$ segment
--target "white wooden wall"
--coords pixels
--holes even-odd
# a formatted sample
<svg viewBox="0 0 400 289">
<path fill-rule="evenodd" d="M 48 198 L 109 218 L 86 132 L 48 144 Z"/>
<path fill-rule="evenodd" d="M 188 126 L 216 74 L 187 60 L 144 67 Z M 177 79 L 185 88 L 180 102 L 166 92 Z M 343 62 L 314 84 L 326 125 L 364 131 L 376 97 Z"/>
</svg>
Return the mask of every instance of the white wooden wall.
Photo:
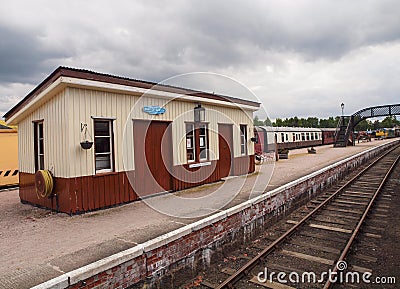
<svg viewBox="0 0 400 289">
<path fill-rule="evenodd" d="M 69 141 L 67 130 L 69 116 L 66 104 L 65 91 L 62 91 L 27 116 L 23 121 L 18 124 L 18 140 L 19 168 L 20 172 L 35 173 L 34 146 L 34 128 L 33 121 L 44 119 L 44 137 L 45 169 L 51 169 L 56 176 L 63 177 L 68 177 L 69 173 L 68 168 L 69 162 L 66 145 Z"/>
<path fill-rule="evenodd" d="M 185 128 L 185 122 L 193 122 L 193 110 L 197 103 L 151 97 L 127 94 L 74 87 L 68 87 L 60 93 L 31 114 L 19 124 L 19 141 L 20 161 L 19 165 L 22 172 L 34 173 L 33 120 L 44 119 L 45 155 L 45 169 L 52 168 L 54 175 L 60 177 L 70 177 L 90 175 L 95 174 L 94 161 L 94 149 L 82 150 L 79 143 L 84 139 L 84 135 L 81 131 L 81 123 L 87 124 L 89 134 L 93 142 L 93 117 L 99 117 L 115 119 L 113 123 L 115 156 L 115 171 L 134 170 L 133 147 L 133 119 L 172 121 L 173 153 L 173 161 L 174 165 L 186 163 Z M 247 124 L 248 133 L 248 154 L 254 154 L 254 148 L 250 139 L 253 135 L 252 112 L 239 109 L 203 104 L 206 110 L 206 120 L 209 126 L 209 147 L 211 151 L 210 160 L 218 159 L 218 123 L 233 123 L 234 154 L 235 158 L 240 156 L 240 137 L 239 124 Z M 153 116 L 143 112 L 143 107 L 152 105 L 165 107 L 166 111 L 163 115 Z"/>
</svg>

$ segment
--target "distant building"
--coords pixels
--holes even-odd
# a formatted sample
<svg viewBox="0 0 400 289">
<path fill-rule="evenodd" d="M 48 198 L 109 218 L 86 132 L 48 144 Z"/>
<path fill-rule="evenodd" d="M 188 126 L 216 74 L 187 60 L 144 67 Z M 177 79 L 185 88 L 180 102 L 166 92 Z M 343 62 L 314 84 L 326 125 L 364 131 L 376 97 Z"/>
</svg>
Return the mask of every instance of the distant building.
<svg viewBox="0 0 400 289">
<path fill-rule="evenodd" d="M 125 78 L 70 68 L 59 67 L 20 102 L 5 115 L 8 124 L 18 125 L 19 137 L 20 201 L 72 214 L 103 208 L 140 199 L 144 196 L 187 188 L 198 185 L 217 181 L 226 176 L 246 174 L 254 171 L 254 149 L 250 139 L 253 133 L 253 112 L 259 108 L 259 103 L 246 100 Z M 49 170 L 53 176 L 54 187 L 49 197 L 38 197 L 35 181 L 35 173 L 39 170 Z"/>
<path fill-rule="evenodd" d="M 18 183 L 18 133 L 16 128 L 7 126 L 5 122 L 0 120 L 0 188 L 19 184 Z"/>
</svg>

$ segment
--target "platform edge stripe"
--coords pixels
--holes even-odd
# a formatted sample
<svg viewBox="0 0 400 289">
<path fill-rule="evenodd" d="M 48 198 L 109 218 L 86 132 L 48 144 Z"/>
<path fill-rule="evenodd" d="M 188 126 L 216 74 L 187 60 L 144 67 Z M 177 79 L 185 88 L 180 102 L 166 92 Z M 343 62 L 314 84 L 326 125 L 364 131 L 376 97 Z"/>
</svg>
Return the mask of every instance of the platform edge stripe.
<svg viewBox="0 0 400 289">
<path fill-rule="evenodd" d="M 182 227 L 169 232 L 140 244 L 141 245 L 143 249 L 143 253 L 146 253 L 163 246 L 167 244 L 172 241 L 179 239 L 193 232 L 193 224 L 189 224 Z"/>
<path fill-rule="evenodd" d="M 80 281 L 85 280 L 97 274 L 105 271 L 121 264 L 142 255 L 143 253 L 143 246 L 140 244 L 134 247 L 112 255 L 99 260 L 54 278 L 40 284 L 30 289 L 55 289 L 66 288 L 71 285 L 78 283 Z"/>
<path fill-rule="evenodd" d="M 69 278 L 68 274 L 66 273 L 40 284 L 30 288 L 33 289 L 63 289 L 68 287 L 69 286 L 69 282 L 68 278 Z"/>
<path fill-rule="evenodd" d="M 186 226 L 191 226 L 193 232 L 201 229 L 207 226 L 217 222 L 226 218 L 227 218 L 227 210 L 222 210 L 224 211 L 219 212 L 200 220 L 195 222 L 188 225 Z"/>
</svg>

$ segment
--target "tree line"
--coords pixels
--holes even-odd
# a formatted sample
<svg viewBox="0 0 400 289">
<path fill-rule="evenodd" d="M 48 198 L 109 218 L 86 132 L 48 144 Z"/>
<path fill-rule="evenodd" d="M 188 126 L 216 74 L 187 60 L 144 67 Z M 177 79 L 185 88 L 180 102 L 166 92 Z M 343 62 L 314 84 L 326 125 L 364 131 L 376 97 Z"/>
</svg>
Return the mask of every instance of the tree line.
<svg viewBox="0 0 400 289">
<path fill-rule="evenodd" d="M 268 117 L 264 120 L 260 120 L 258 116 L 254 116 L 254 125 L 259 126 L 265 126 L 288 127 L 298 127 L 321 128 L 336 128 L 340 117 L 339 116 L 335 117 L 323 118 L 320 119 L 316 117 L 298 118 L 297 116 L 289 118 L 282 119 L 277 117 L 273 123 Z M 373 121 L 369 120 L 369 119 L 361 121 L 355 128 L 355 130 L 362 131 L 371 130 L 375 130 L 383 128 L 392 128 L 396 126 L 400 126 L 400 121 L 394 116 L 388 116 L 381 121 L 377 120 Z"/>
</svg>

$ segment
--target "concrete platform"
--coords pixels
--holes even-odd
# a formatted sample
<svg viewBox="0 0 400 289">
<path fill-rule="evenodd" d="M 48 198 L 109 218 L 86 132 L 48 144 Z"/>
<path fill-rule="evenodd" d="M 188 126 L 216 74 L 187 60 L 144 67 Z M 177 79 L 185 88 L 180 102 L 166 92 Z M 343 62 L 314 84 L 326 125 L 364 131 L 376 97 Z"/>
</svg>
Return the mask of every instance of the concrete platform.
<svg viewBox="0 0 400 289">
<path fill-rule="evenodd" d="M 269 164 L 265 169 L 243 180 L 243 177 L 233 178 L 222 182 L 149 199 L 152 207 L 162 203 L 165 210 L 176 210 L 175 216 L 169 216 L 151 208 L 143 201 L 132 203 L 109 209 L 71 217 L 64 214 L 58 214 L 19 203 L 18 190 L 0 191 L 0 249 L 2 253 L 0 257 L 0 288 L 29 288 L 53 278 L 124 250 L 131 248 L 169 232 L 193 223 L 216 211 L 230 208 L 262 193 L 254 187 L 253 180 L 260 177 L 266 181 L 272 168 Z M 280 160 L 276 164 L 267 190 L 271 190 L 358 153 L 394 140 L 385 140 L 358 144 L 354 147 L 336 148 L 329 146 L 317 147 L 317 154 L 308 154 L 306 149 L 291 151 L 288 160 Z M 213 204 L 203 201 L 199 207 L 198 202 L 183 208 L 177 208 L 172 195 L 197 200 L 210 195 L 217 190 L 222 195 L 238 188 L 240 182 L 240 190 L 232 201 L 219 204 L 220 198 Z"/>
</svg>

